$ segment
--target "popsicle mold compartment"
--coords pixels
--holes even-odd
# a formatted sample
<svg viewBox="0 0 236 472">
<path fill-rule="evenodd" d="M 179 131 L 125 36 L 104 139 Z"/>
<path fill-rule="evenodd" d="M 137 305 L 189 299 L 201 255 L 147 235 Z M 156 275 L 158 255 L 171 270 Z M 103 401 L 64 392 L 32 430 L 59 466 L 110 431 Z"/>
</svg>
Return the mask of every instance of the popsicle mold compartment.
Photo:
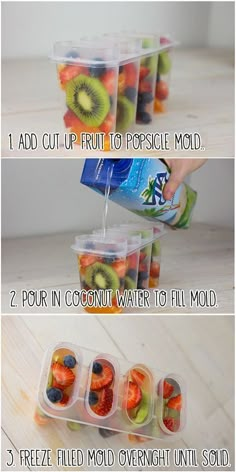
<svg viewBox="0 0 236 472">
<path fill-rule="evenodd" d="M 118 403 L 118 389 L 120 374 L 119 362 L 113 357 L 107 354 L 102 354 L 97 356 L 96 356 L 90 365 L 85 398 L 85 406 L 88 414 L 99 421 L 110 417 L 115 413 Z"/>
<path fill-rule="evenodd" d="M 77 255 L 81 288 L 87 292 L 91 291 L 106 290 L 110 290 L 112 298 L 112 306 L 100 307 L 93 306 L 84 308 L 88 311 L 96 313 L 101 312 L 113 313 L 123 311 L 117 306 L 116 295 L 116 290 L 123 292 L 124 289 L 127 251 L 127 241 L 123 238 L 118 241 L 108 237 L 103 237 L 92 235 L 84 235 L 76 237 L 75 242 L 72 248 Z"/>
<path fill-rule="evenodd" d="M 160 426 L 164 433 L 167 434 L 172 435 L 182 431 L 185 425 L 186 421 L 186 395 L 185 386 L 183 381 L 179 375 L 173 374 L 168 375 L 159 381 L 157 388 L 157 392 L 159 396 L 162 400 L 163 404 L 162 412 L 159 418 Z"/>
<path fill-rule="evenodd" d="M 70 346 L 64 343 L 63 343 L 56 346 L 53 351 L 51 351 L 48 357 L 48 365 L 44 372 L 43 387 L 43 399 L 47 406 L 53 411 L 57 410 L 57 411 L 69 409 L 74 405 L 78 397 L 80 385 L 80 375 L 82 367 L 82 355 L 80 350 L 75 346 Z"/>
<path fill-rule="evenodd" d="M 117 90 L 118 83 L 119 49 L 114 45 L 107 42 L 99 43 L 89 40 L 82 40 L 78 42 L 71 41 L 55 43 L 51 58 L 57 65 L 57 73 L 59 85 L 63 93 L 64 99 L 62 100 L 64 111 L 63 118 L 65 127 L 68 131 L 77 135 L 77 144 L 80 144 L 81 133 L 85 132 L 92 133 L 104 133 L 105 137 L 111 132 L 115 132 L 116 122 Z"/>
<path fill-rule="evenodd" d="M 124 228 L 120 229 L 115 227 L 108 227 L 106 231 L 107 235 L 113 238 L 121 238 L 121 236 L 127 238 L 127 247 L 126 268 L 124 288 L 127 290 L 132 290 L 137 288 L 138 272 L 139 260 L 140 254 L 141 238 L 141 234 L 137 234 L 133 235 L 129 234 L 129 231 L 125 231 Z M 101 230 L 94 230 L 94 234 L 102 235 L 104 230 L 100 229 Z"/>
<path fill-rule="evenodd" d="M 153 418 L 154 408 L 154 385 L 153 376 L 150 370 L 144 364 L 135 364 L 127 373 L 125 377 L 124 384 L 122 407 L 126 420 L 131 423 L 136 427 L 142 427 L 149 424 Z"/>
<path fill-rule="evenodd" d="M 177 228 L 187 228 L 189 227 L 194 206 L 197 198 L 197 193 L 186 184 L 181 184 L 176 191 L 172 200 L 165 200 L 163 196 L 163 190 L 165 185 L 169 179 L 170 171 L 166 165 L 160 159 L 142 158 L 124 159 L 112 160 L 114 167 L 110 185 L 110 190 L 109 199 L 124 207 L 154 224 L 159 221 L 166 223 Z M 107 181 L 107 173 L 111 163 L 111 159 L 86 159 L 81 178 L 81 183 L 104 195 Z"/>
<path fill-rule="evenodd" d="M 157 72 L 156 80 L 155 97 L 154 112 L 158 113 L 162 113 L 166 111 L 166 107 L 168 100 L 170 92 L 170 82 L 173 58 L 173 51 L 177 44 L 170 36 L 171 35 L 160 35 L 159 39 L 160 43 L 161 50 L 158 55 Z"/>
</svg>

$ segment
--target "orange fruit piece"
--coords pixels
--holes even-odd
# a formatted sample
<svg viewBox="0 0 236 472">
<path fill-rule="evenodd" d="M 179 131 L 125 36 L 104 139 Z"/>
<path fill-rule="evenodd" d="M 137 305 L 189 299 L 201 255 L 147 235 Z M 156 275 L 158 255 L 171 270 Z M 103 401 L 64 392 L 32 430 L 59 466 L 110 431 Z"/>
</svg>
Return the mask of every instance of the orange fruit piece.
<svg viewBox="0 0 236 472">
<path fill-rule="evenodd" d="M 161 101 L 156 98 L 154 102 L 154 112 L 158 113 L 162 113 L 165 112 L 165 108 L 164 104 Z"/>
</svg>

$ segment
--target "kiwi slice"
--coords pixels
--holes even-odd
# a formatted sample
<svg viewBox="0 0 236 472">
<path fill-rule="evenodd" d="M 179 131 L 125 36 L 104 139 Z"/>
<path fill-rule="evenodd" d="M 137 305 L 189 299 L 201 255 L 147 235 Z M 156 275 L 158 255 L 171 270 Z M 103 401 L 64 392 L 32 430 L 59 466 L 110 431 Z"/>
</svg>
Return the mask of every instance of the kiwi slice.
<svg viewBox="0 0 236 472">
<path fill-rule="evenodd" d="M 135 108 L 134 104 L 126 97 L 124 96 L 118 96 L 117 107 L 116 129 L 117 132 L 123 132 L 127 130 L 134 120 L 135 116 Z"/>
<path fill-rule="evenodd" d="M 67 82 L 66 87 L 66 104 L 85 125 L 93 127 L 98 127 L 102 124 L 110 109 L 110 102 L 108 93 L 104 86 L 98 79 L 81 74 Z"/>
<path fill-rule="evenodd" d="M 111 289 L 114 293 L 120 286 L 120 281 L 118 276 L 111 266 L 99 262 L 95 262 L 95 263 L 89 266 L 86 270 L 85 276 L 85 280 L 86 284 L 94 290 L 104 289 Z"/>
<path fill-rule="evenodd" d="M 136 284 L 134 280 L 131 277 L 127 276 L 125 278 L 125 289 L 130 290 L 132 290 L 136 288 Z"/>
<path fill-rule="evenodd" d="M 163 52 L 159 54 L 158 63 L 158 72 L 160 75 L 164 75 L 168 74 L 171 69 L 171 65 L 172 67 L 170 56 L 168 52 L 166 51 Z"/>
<path fill-rule="evenodd" d="M 144 67 L 148 68 L 150 71 L 147 77 L 148 78 L 150 78 L 151 75 L 155 75 L 156 77 L 157 61 L 157 55 L 155 54 L 153 55 L 152 53 L 152 55 L 145 57 L 141 60 L 141 65 Z"/>
<path fill-rule="evenodd" d="M 156 241 L 154 241 L 152 245 L 152 256 L 154 256 L 155 257 L 160 255 L 160 241 L 158 240 Z"/>
<path fill-rule="evenodd" d="M 142 398 L 139 409 L 138 410 L 135 419 L 134 417 L 134 422 L 138 424 L 142 424 L 146 419 L 148 415 L 149 409 L 149 396 L 147 392 L 143 391 L 142 392 Z"/>
</svg>

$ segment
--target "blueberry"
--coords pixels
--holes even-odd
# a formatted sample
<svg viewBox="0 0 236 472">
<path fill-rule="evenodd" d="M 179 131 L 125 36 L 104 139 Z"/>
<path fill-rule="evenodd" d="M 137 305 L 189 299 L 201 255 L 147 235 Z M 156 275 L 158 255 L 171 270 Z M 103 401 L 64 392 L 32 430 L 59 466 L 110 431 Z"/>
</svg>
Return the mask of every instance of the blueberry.
<svg viewBox="0 0 236 472">
<path fill-rule="evenodd" d="M 85 249 L 95 249 L 95 244 L 93 242 L 89 241 L 88 240 L 85 244 Z"/>
<path fill-rule="evenodd" d="M 96 392 L 92 391 L 90 391 L 89 394 L 89 405 L 95 405 L 98 401 L 98 396 Z"/>
<path fill-rule="evenodd" d="M 71 58 L 75 58 L 73 59 L 78 58 L 79 58 L 79 55 L 77 51 L 76 50 L 73 50 L 69 51 L 66 55 L 66 57 Z"/>
<path fill-rule="evenodd" d="M 99 374 L 101 373 L 103 369 L 102 365 L 98 362 L 94 362 L 93 364 L 93 368 L 92 370 L 94 374 Z"/>
<path fill-rule="evenodd" d="M 137 94 L 137 92 L 136 88 L 132 87 L 127 87 L 124 92 L 125 95 L 131 102 L 135 102 Z"/>
<path fill-rule="evenodd" d="M 99 77 L 105 73 L 106 69 L 106 67 L 104 61 L 103 63 L 101 58 L 94 58 L 94 61 L 99 61 L 100 63 L 98 64 L 96 64 L 92 65 L 89 69 L 91 78 L 92 77 Z"/>
<path fill-rule="evenodd" d="M 74 368 L 76 364 L 76 360 L 72 355 L 68 355 L 64 357 L 63 362 L 66 367 L 70 368 Z"/>
<path fill-rule="evenodd" d="M 52 388 L 54 387 L 47 389 L 47 396 L 48 398 L 52 403 L 56 403 L 62 400 L 63 394 L 61 390 L 57 388 Z"/>
<path fill-rule="evenodd" d="M 141 112 L 143 113 L 140 113 L 139 118 L 141 122 L 147 124 L 151 122 L 152 120 L 152 119 L 149 113 L 145 112 Z"/>
<path fill-rule="evenodd" d="M 134 269 L 129 269 L 127 273 L 127 276 L 131 277 L 133 280 L 136 280 L 137 275 L 137 271 Z"/>
<path fill-rule="evenodd" d="M 139 272 L 138 276 L 138 280 L 139 282 L 143 280 L 147 280 L 145 279 L 149 278 L 149 274 L 146 272 Z"/>
<path fill-rule="evenodd" d="M 119 73 L 123 72 L 124 67 L 122 66 L 124 65 L 120 65 L 119 68 Z"/>
<path fill-rule="evenodd" d="M 161 74 L 157 73 L 156 80 L 156 82 L 159 82 L 160 80 L 160 75 Z"/>
<path fill-rule="evenodd" d="M 151 92 L 144 92 L 142 95 L 142 99 L 144 103 L 151 103 L 153 100 L 153 96 Z"/>
<path fill-rule="evenodd" d="M 144 103 L 138 103 L 137 106 L 137 113 L 140 114 L 144 112 L 145 112 L 146 104 Z"/>
</svg>

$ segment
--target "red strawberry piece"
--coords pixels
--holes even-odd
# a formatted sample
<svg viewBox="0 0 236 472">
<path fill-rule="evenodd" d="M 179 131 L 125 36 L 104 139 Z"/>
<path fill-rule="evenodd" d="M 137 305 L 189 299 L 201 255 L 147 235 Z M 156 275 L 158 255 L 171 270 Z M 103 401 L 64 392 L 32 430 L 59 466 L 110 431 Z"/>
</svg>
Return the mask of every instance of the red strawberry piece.
<svg viewBox="0 0 236 472">
<path fill-rule="evenodd" d="M 140 263 L 139 264 L 139 272 L 147 272 L 148 267 L 147 266 L 147 265 L 142 262 Z"/>
<path fill-rule="evenodd" d="M 138 262 L 137 253 L 132 253 L 134 254 L 129 255 L 127 259 L 128 264 L 128 268 L 131 269 L 137 269 Z"/>
<path fill-rule="evenodd" d="M 139 76 L 139 80 L 142 80 L 150 73 L 150 69 L 146 67 L 142 66 L 140 68 Z"/>
<path fill-rule="evenodd" d="M 115 71 L 111 69 L 109 70 L 107 70 L 104 75 L 103 75 L 101 80 L 106 89 L 109 94 L 109 95 L 113 95 L 113 94 L 115 90 L 116 81 L 115 78 Z"/>
<path fill-rule="evenodd" d="M 64 386 L 65 387 L 72 385 L 75 379 L 75 376 L 71 369 L 60 364 L 56 362 L 52 364 L 52 372 L 53 376 L 57 383 Z"/>
<path fill-rule="evenodd" d="M 81 256 L 79 260 L 81 268 L 82 267 L 86 267 L 94 263 L 98 260 L 97 256 L 96 256 L 92 254 L 85 254 Z"/>
<path fill-rule="evenodd" d="M 80 74 L 86 74 L 86 68 L 76 65 L 69 65 L 65 67 L 59 72 L 59 75 L 61 83 L 62 84 L 64 84 L 70 80 L 74 78 Z"/>
<path fill-rule="evenodd" d="M 178 394 L 178 395 L 171 398 L 169 400 L 167 404 L 167 407 L 171 409 L 176 409 L 174 410 L 180 411 L 182 407 L 182 398 L 181 394 Z"/>
<path fill-rule="evenodd" d="M 110 386 L 113 380 L 113 372 L 111 368 L 108 365 L 104 364 L 102 370 L 102 372 L 98 374 L 92 373 L 92 378 L 90 388 L 92 390 L 99 390 L 105 387 L 106 387 Z"/>
<path fill-rule="evenodd" d="M 160 43 L 161 45 L 166 44 L 170 44 L 170 42 L 171 42 L 169 38 L 165 37 L 160 37 Z"/>
<path fill-rule="evenodd" d="M 154 260 L 151 264 L 150 269 L 150 276 L 155 278 L 159 277 L 160 273 L 160 264 L 158 262 L 154 262 Z"/>
<path fill-rule="evenodd" d="M 150 82 L 146 81 L 140 81 L 138 91 L 140 92 L 138 93 L 152 92 L 152 84 Z"/>
<path fill-rule="evenodd" d="M 52 383 L 52 387 L 55 388 L 57 388 L 61 390 L 62 391 L 67 387 L 63 385 L 62 385 L 58 383 L 57 383 L 55 379 L 53 379 Z"/>
<path fill-rule="evenodd" d="M 113 262 L 111 266 L 115 271 L 119 277 L 120 278 L 121 278 L 125 277 L 127 265 L 126 267 L 126 261 L 122 260 L 118 260 L 118 261 Z"/>
<path fill-rule="evenodd" d="M 164 379 L 163 386 L 163 398 L 165 399 L 169 398 L 172 394 L 174 390 L 174 386 L 165 380 Z"/>
<path fill-rule="evenodd" d="M 160 80 L 156 85 L 156 98 L 162 101 L 163 100 L 167 99 L 169 93 L 168 86 L 163 80 Z"/>
<path fill-rule="evenodd" d="M 135 408 L 141 402 L 142 398 L 142 392 L 139 386 L 135 383 L 131 381 L 129 381 L 127 387 L 126 385 L 123 407 L 129 409 Z M 127 388 L 128 390 L 128 396 L 127 393 Z M 126 401 L 127 398 L 127 403 Z"/>
<path fill-rule="evenodd" d="M 79 119 L 71 110 L 67 110 L 67 111 L 64 116 L 64 123 L 66 128 L 77 127 L 79 125 L 81 125 L 81 121 Z"/>
<path fill-rule="evenodd" d="M 110 133 L 112 131 L 115 120 L 114 116 L 110 114 L 109 113 L 100 127 L 100 131 L 104 132 L 106 134 Z"/>
<path fill-rule="evenodd" d="M 94 413 L 95 413 L 100 416 L 106 416 L 110 411 L 112 407 L 113 401 L 113 390 L 109 388 L 103 388 L 101 392 L 100 393 L 98 401 L 95 405 L 90 406 Z"/>
<path fill-rule="evenodd" d="M 59 403 L 59 405 L 64 406 L 68 403 L 69 399 L 69 396 L 65 393 L 63 393 L 63 395 L 62 399 Z"/>
<path fill-rule="evenodd" d="M 131 377 L 133 382 L 137 383 L 137 385 L 142 386 L 143 383 L 145 378 L 145 375 L 143 374 L 139 371 L 135 369 L 132 369 L 130 373 Z"/>
<path fill-rule="evenodd" d="M 126 86 L 134 87 L 136 86 L 137 78 L 137 69 L 134 63 L 129 63 L 125 65 L 124 64 L 124 68 L 125 76 Z"/>
<path fill-rule="evenodd" d="M 179 421 L 171 417 L 167 417 L 163 419 L 163 422 L 167 429 L 173 432 L 174 432 L 178 431 L 179 427 Z"/>
<path fill-rule="evenodd" d="M 140 254 L 139 261 L 142 262 L 146 257 L 146 256 L 145 252 L 140 252 Z"/>
</svg>

